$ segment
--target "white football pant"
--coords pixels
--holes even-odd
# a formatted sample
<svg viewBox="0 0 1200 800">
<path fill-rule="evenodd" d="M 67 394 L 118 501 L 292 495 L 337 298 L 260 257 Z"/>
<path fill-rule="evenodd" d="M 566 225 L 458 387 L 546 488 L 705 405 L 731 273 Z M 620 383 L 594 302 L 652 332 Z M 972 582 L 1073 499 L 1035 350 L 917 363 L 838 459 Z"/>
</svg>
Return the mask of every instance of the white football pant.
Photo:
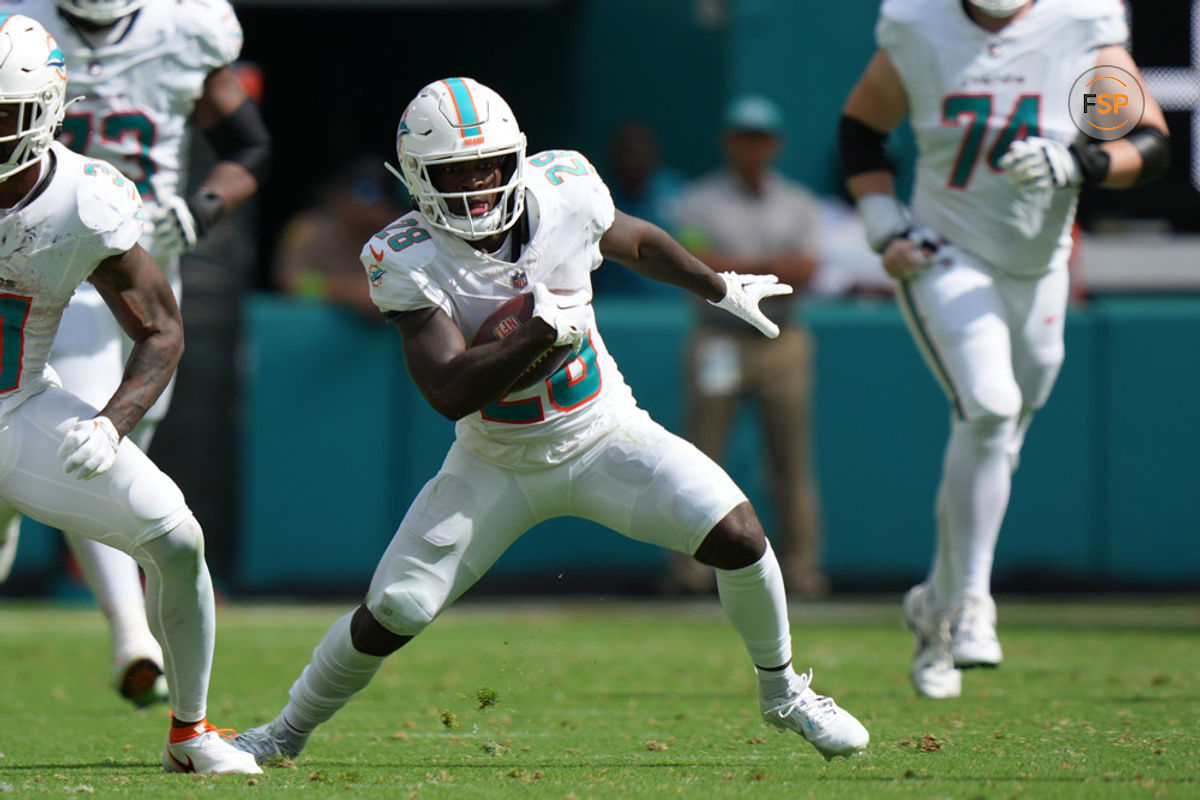
<svg viewBox="0 0 1200 800">
<path fill-rule="evenodd" d="M 1031 417 L 1046 402 L 1064 357 L 1063 333 L 1068 295 L 1067 251 L 1059 253 L 1041 277 L 1019 277 L 997 272 L 951 246 L 941 248 L 928 268 L 915 279 L 898 284 L 898 301 L 919 349 L 950 400 L 953 414 L 936 506 L 938 531 L 936 553 L 929 579 L 939 611 L 953 611 L 967 591 L 990 596 L 990 578 L 996 542 L 1009 499 L 1011 480 Z"/>
<path fill-rule="evenodd" d="M 400 635 L 416 635 L 481 577 L 516 539 L 539 522 L 559 516 L 575 516 L 591 520 L 634 539 L 692 555 L 715 525 L 746 498 L 725 471 L 689 443 L 665 430 L 640 409 L 578 456 L 558 466 L 524 472 L 511 471 L 480 459 L 455 442 L 436 476 L 427 483 L 409 509 L 377 567 L 367 595 L 367 606 L 379 623 Z"/>
</svg>

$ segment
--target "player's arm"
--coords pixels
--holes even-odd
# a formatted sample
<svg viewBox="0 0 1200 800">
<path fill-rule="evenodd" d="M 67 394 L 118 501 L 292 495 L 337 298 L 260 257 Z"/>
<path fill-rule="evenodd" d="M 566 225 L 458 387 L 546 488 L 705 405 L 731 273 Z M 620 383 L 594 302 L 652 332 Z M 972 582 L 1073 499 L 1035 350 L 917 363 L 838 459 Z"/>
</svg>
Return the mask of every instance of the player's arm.
<svg viewBox="0 0 1200 800">
<path fill-rule="evenodd" d="M 871 194 L 883 194 L 894 196 L 894 170 L 883 151 L 887 136 L 899 126 L 909 111 L 907 95 L 900 76 L 886 50 L 877 50 L 852 90 L 843 108 L 839 129 L 839 152 L 843 165 L 848 189 L 856 200 Z"/>
<path fill-rule="evenodd" d="M 696 257 L 713 270 L 721 272 L 727 271 L 745 274 L 773 274 L 781 281 L 794 287 L 807 285 L 816 270 L 817 260 L 811 253 L 799 251 L 751 257 L 747 257 L 705 247 L 688 248 Z"/>
<path fill-rule="evenodd" d="M 719 301 L 725 294 L 725 285 L 717 272 L 690 252 L 659 226 L 616 210 L 613 224 L 599 241 L 602 256 L 615 261 L 647 278 L 681 287 L 711 302 Z"/>
<path fill-rule="evenodd" d="M 94 270 L 90 279 L 125 332 L 133 341 L 120 384 L 99 415 L 109 418 L 119 435 L 123 436 L 133 429 L 164 390 L 175 371 L 183 351 L 183 328 L 180 312 L 171 289 L 160 267 L 141 246 L 135 245 L 129 251 L 107 258 Z"/>
<path fill-rule="evenodd" d="M 208 74 L 193 113 L 194 122 L 202 130 L 217 156 L 218 160 L 197 190 L 187 199 L 163 194 L 158 199 L 162 209 L 159 217 L 153 220 L 157 253 L 185 253 L 221 219 L 234 211 L 257 191 L 265 180 L 270 166 L 271 139 L 256 104 L 248 97 L 232 67 L 225 66 Z"/>
<path fill-rule="evenodd" d="M 1169 168 L 1169 134 L 1164 115 L 1154 98 L 1146 91 L 1135 62 L 1122 45 L 1110 45 L 1100 49 L 1096 65 L 1121 67 L 1133 75 L 1143 90 L 1145 101 L 1142 118 L 1132 131 L 1120 139 L 1102 142 L 1088 140 L 1067 145 L 1041 137 L 1030 137 L 1013 143 L 998 163 L 1008 179 L 1018 190 L 1032 192 L 1092 186 L 1114 189 L 1123 189 L 1146 184 L 1160 178 Z"/>
<path fill-rule="evenodd" d="M 734 271 L 716 272 L 658 226 L 617 210 L 612 225 L 599 241 L 601 254 L 646 277 L 684 288 L 745 320 L 772 339 L 778 335 L 778 327 L 759 311 L 758 304 L 763 297 L 791 293 L 792 287 L 785 283 L 779 283 L 776 275 L 740 274 Z"/>
<path fill-rule="evenodd" d="M 401 334 L 407 369 L 413 381 L 431 406 L 439 413 L 454 421 L 476 411 L 501 397 L 525 370 L 540 356 L 556 344 L 556 329 L 542 317 L 536 317 L 500 341 L 469 347 L 460 331 L 448 314 L 440 308 L 428 307 L 405 313 L 394 320 L 393 324 Z"/>
<path fill-rule="evenodd" d="M 200 191 L 207 191 L 217 196 L 222 202 L 222 216 L 235 210 L 255 193 L 266 179 L 271 159 L 271 139 L 257 106 L 246 93 L 232 66 L 225 66 L 210 73 L 205 80 L 202 93 L 194 109 L 194 121 L 204 133 L 219 159 L 204 181 Z M 204 221 L 210 226 L 216 219 Z"/>
<path fill-rule="evenodd" d="M 1121 67 L 1134 76 L 1142 87 L 1145 97 L 1144 111 L 1138 126 L 1126 137 L 1097 145 L 1109 158 L 1108 173 L 1099 185 L 1105 188 L 1122 189 L 1149 182 L 1164 175 L 1169 165 L 1168 127 L 1161 108 L 1145 88 L 1145 84 L 1132 57 L 1122 45 L 1112 45 L 1101 49 L 1097 64 Z"/>
<path fill-rule="evenodd" d="M 928 254 L 909 237 L 913 227 L 906 211 L 895 197 L 894 169 L 885 153 L 885 143 L 890 132 L 899 126 L 909 111 L 908 97 L 901 78 L 887 52 L 881 49 L 876 51 L 864 72 L 847 98 L 839 125 L 839 151 L 848 190 L 855 199 L 871 247 L 881 255 L 885 270 L 894 278 L 903 279 L 914 276 L 926 263 Z"/>
</svg>

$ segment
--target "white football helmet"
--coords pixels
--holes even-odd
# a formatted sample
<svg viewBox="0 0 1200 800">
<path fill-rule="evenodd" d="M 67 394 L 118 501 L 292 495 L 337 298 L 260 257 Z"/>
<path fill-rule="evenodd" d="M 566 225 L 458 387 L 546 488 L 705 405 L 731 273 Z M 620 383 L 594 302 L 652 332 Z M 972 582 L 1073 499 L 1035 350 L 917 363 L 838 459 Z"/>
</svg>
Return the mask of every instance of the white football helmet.
<svg viewBox="0 0 1200 800">
<path fill-rule="evenodd" d="M 48 147 L 64 118 L 67 81 L 65 59 L 56 42 L 39 22 L 27 16 L 16 14 L 1 14 L 0 19 L 0 105 L 15 105 L 17 109 L 16 131 L 0 138 L 0 181 L 19 171 L 40 156 Z"/>
<path fill-rule="evenodd" d="M 56 0 L 57 6 L 70 15 L 101 25 L 109 25 L 139 9 L 146 4 L 147 0 Z"/>
<path fill-rule="evenodd" d="M 498 93 L 472 79 L 455 77 L 433 82 L 422 89 L 406 109 L 397 129 L 397 152 L 405 184 L 430 225 L 466 239 L 478 239 L 507 230 L 519 219 L 524 209 L 523 173 L 526 139 L 508 105 Z M 481 191 L 444 193 L 436 190 L 428 170 L 436 165 L 503 156 L 502 179 L 500 186 Z M 476 217 L 451 212 L 446 199 L 455 199 L 463 203 L 482 196 L 496 196 L 496 205 L 486 214 Z"/>
<path fill-rule="evenodd" d="M 989 16 L 1000 18 L 1013 15 L 1027 5 L 1030 0 L 967 0 L 967 2 Z"/>
</svg>

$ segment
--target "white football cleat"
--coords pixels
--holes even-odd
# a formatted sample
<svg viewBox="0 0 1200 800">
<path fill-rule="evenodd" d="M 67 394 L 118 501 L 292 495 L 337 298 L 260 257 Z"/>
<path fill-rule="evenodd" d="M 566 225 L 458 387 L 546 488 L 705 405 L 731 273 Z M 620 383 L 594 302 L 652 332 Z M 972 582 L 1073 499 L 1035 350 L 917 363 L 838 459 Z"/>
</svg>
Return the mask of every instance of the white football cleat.
<svg viewBox="0 0 1200 800">
<path fill-rule="evenodd" d="M 234 734 L 233 730 L 217 728 L 203 720 L 187 729 L 172 728 L 171 733 L 162 755 L 164 770 L 169 773 L 232 774 L 261 774 L 262 770 L 251 755 L 234 747 L 224 736 Z M 171 741 L 183 735 L 187 737 Z"/>
<path fill-rule="evenodd" d="M 996 605 L 990 596 L 969 592 L 965 597 L 962 605 L 955 614 L 948 651 L 956 668 L 987 667 L 993 668 L 999 666 L 1003 658 L 1002 650 L 996 632 Z"/>
<path fill-rule="evenodd" d="M 918 694 L 935 699 L 946 699 L 961 695 L 961 675 L 948 651 L 950 636 L 949 619 L 944 615 L 937 614 L 932 606 L 932 592 L 927 584 L 918 584 L 905 593 L 902 603 L 904 621 L 913 634 L 915 641 L 915 649 L 910 674 L 910 678 Z"/>
<path fill-rule="evenodd" d="M 167 683 L 160 664 L 150 657 L 144 656 L 134 656 L 120 660 L 114 668 L 114 686 L 120 695 L 139 708 L 144 708 L 156 703 L 165 702 L 169 699 Z"/>
<path fill-rule="evenodd" d="M 280 716 L 266 724 L 243 731 L 232 740 L 233 746 L 253 756 L 259 764 L 268 764 L 298 756 L 304 747 L 311 732 L 300 732 L 293 728 Z"/>
<path fill-rule="evenodd" d="M 9 576 L 15 559 L 19 537 L 21 516 L 14 516 L 10 524 L 0 529 L 0 583 L 5 582 Z"/>
<path fill-rule="evenodd" d="M 776 697 L 760 699 L 760 708 L 766 722 L 778 728 L 799 733 L 817 749 L 828 761 L 837 756 L 848 758 L 864 750 L 869 742 L 869 733 L 853 715 L 838 706 L 834 699 L 816 694 L 809 686 L 812 675 L 811 669 L 807 674 L 797 675 L 787 693 Z"/>
</svg>

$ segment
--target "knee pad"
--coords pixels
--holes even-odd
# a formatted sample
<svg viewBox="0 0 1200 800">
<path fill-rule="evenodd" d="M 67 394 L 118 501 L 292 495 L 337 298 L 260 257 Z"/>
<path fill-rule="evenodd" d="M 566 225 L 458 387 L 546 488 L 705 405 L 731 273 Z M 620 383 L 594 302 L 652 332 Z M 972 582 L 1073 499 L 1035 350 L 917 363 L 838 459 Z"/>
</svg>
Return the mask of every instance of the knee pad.
<svg viewBox="0 0 1200 800">
<path fill-rule="evenodd" d="M 432 622 L 440 612 L 440 608 L 432 608 L 428 601 L 419 595 L 415 587 L 393 584 L 386 587 L 380 595 L 369 598 L 364 606 L 379 625 L 397 635 L 412 637 L 419 633 Z"/>
<path fill-rule="evenodd" d="M 351 643 L 356 650 L 367 655 L 385 657 L 394 652 L 412 639 L 413 635 L 403 635 L 394 633 L 381 625 L 364 604 L 359 606 L 354 613 L 350 625 Z"/>
<path fill-rule="evenodd" d="M 995 375 L 981 378 L 963 388 L 962 400 L 967 420 L 983 422 L 988 420 L 1015 419 L 1020 412 L 1023 404 L 1022 393 L 1015 380 L 1010 376 Z"/>
<path fill-rule="evenodd" d="M 155 571 L 160 574 L 174 574 L 183 569 L 195 574 L 199 565 L 204 565 L 204 545 L 202 529 L 194 516 L 189 516 L 181 523 L 162 535 L 154 538 L 133 549 L 129 554 L 149 573 L 150 567 L 156 567 Z"/>
</svg>

